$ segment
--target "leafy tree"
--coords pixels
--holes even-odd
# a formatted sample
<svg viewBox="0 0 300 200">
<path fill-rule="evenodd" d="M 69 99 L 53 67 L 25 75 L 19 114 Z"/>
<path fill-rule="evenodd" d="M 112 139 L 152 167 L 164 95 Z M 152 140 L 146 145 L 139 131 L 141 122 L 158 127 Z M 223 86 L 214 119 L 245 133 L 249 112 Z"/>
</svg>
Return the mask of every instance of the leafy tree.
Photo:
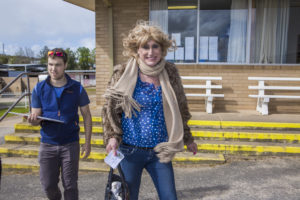
<svg viewBox="0 0 300 200">
<path fill-rule="evenodd" d="M 8 56 L 4 55 L 0 55 L 0 64 L 8 64 L 9 58 Z"/>
<path fill-rule="evenodd" d="M 34 58 L 34 52 L 31 48 L 25 47 L 24 52 L 25 50 L 25 56 L 30 58 Z"/>
<path fill-rule="evenodd" d="M 78 65 L 76 61 L 76 56 L 75 52 L 74 52 L 69 48 L 68 48 L 65 50 L 68 55 L 68 65 L 67 69 L 69 70 L 73 70 L 78 69 Z"/>
<path fill-rule="evenodd" d="M 77 54 L 78 64 L 79 65 L 81 70 L 88 70 L 92 67 L 93 63 L 93 59 L 92 61 L 90 54 L 90 50 L 88 48 L 84 47 L 80 47 L 79 49 L 78 47 L 76 54 Z"/>
<path fill-rule="evenodd" d="M 90 56 L 92 61 L 92 66 L 94 66 L 96 62 L 96 48 L 94 48 L 91 52 Z"/>
<path fill-rule="evenodd" d="M 10 56 L 9 59 L 8 63 L 11 64 L 27 64 L 31 62 L 32 60 L 32 58 L 24 56 L 25 55 L 21 55 L 25 52 L 24 51 L 21 47 L 20 49 L 18 52 L 17 51 L 15 56 Z"/>
<path fill-rule="evenodd" d="M 40 62 L 42 64 L 47 64 L 47 58 L 48 54 L 47 56 L 49 50 L 51 50 L 46 46 L 44 46 L 42 50 L 41 50 L 39 54 Z"/>
<path fill-rule="evenodd" d="M 18 63 L 16 61 L 16 57 L 14 56 L 10 56 L 8 62 L 8 64 L 13 64 Z"/>
</svg>

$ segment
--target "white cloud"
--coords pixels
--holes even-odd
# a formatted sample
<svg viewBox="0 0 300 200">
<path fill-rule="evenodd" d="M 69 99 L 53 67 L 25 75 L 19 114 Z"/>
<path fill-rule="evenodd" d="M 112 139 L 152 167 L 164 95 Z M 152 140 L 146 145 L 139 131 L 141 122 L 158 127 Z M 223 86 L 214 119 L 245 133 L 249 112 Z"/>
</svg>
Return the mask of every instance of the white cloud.
<svg viewBox="0 0 300 200">
<path fill-rule="evenodd" d="M 95 48 L 95 39 L 93 38 L 85 38 L 79 41 L 80 46 L 86 47 L 90 49 L 91 50 Z"/>
<path fill-rule="evenodd" d="M 31 47 L 32 51 L 33 49 L 34 54 L 36 57 L 40 55 L 39 54 L 43 47 L 41 45 L 37 44 L 33 45 Z"/>
<path fill-rule="evenodd" d="M 15 55 L 15 53 L 21 48 L 16 44 L 8 44 L 10 45 L 5 45 L 5 54 L 10 55 Z"/>
<path fill-rule="evenodd" d="M 46 45 L 50 47 L 76 48 L 86 44 L 89 49 L 96 44 L 92 45 L 87 38 L 91 38 L 92 41 L 95 36 L 95 16 L 94 12 L 84 9 L 61 0 L 10 0 L 8 1 L 0 1 L 0 6 L 1 10 L 0 15 L 0 25 L 1 29 L 0 34 L 0 41 L 4 43 L 6 46 L 11 45 L 16 45 L 20 47 L 31 47 L 36 53 L 36 51 Z M 10 52 L 13 48 L 6 50 Z"/>
</svg>

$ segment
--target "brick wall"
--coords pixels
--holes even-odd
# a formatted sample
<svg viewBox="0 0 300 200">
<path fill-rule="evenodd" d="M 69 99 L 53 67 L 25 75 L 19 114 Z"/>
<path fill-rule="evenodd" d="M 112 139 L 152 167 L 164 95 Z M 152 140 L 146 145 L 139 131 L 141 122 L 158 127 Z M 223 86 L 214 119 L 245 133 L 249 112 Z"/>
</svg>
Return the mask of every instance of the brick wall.
<svg viewBox="0 0 300 200">
<path fill-rule="evenodd" d="M 27 78 L 21 78 L 14 82 L 7 90 L 6 88 L 5 93 L 20 93 L 25 92 L 25 91 L 27 88 Z M 3 80 L 2 86 L 0 86 L 0 90 L 1 89 L 4 87 L 16 78 L 17 77 L 1 77 L 2 82 Z M 31 77 L 29 78 L 30 84 L 29 82 L 31 91 L 37 83 L 38 82 L 38 78 L 36 77 Z"/>
<path fill-rule="evenodd" d="M 123 47 L 122 44 L 122 34 L 127 34 L 129 30 L 133 27 L 137 20 L 143 19 L 148 21 L 149 15 L 149 0 L 116 0 L 112 2 L 113 24 L 113 35 L 114 39 L 113 44 L 114 51 L 113 52 L 114 56 L 113 60 L 114 64 L 119 64 L 128 60 L 122 56 Z M 110 78 L 111 69 L 110 65 L 109 48 L 109 25 L 108 27 L 109 19 L 108 14 L 109 16 L 108 8 L 104 5 L 103 1 L 96 1 L 96 10 L 95 8 L 96 16 L 96 85 L 97 105 L 103 105 L 103 98 L 102 96 L 106 88 L 107 84 Z"/>
<path fill-rule="evenodd" d="M 113 12 L 114 14 L 114 46 L 115 64 L 119 64 L 124 62 L 128 59 L 122 55 L 123 49 L 122 41 L 123 37 L 122 35 L 127 35 L 130 29 L 132 29 L 138 20 L 149 20 L 149 0 L 115 0 L 114 2 L 113 0 L 114 6 Z"/>
<path fill-rule="evenodd" d="M 103 2 L 104 1 L 96 1 L 95 9 L 96 11 L 96 66 L 96 96 L 97 96 L 96 100 L 99 105 L 103 104 L 103 99 L 101 96 L 103 93 L 105 89 L 110 76 L 109 59 L 110 59 L 109 54 L 109 49 L 108 20 L 109 20 L 108 15 L 108 10 L 105 6 Z"/>
<path fill-rule="evenodd" d="M 237 112 L 245 110 L 256 110 L 256 99 L 248 97 L 249 94 L 257 94 L 258 90 L 249 90 L 248 85 L 258 85 L 258 81 L 248 81 L 248 76 L 259 76 L 282 77 L 300 77 L 300 66 L 279 66 L 281 65 L 271 66 L 245 65 L 177 65 L 180 73 L 180 75 L 191 76 L 221 76 L 223 81 L 215 81 L 214 84 L 222 84 L 223 88 L 213 90 L 213 93 L 221 93 L 226 96 L 223 98 L 215 98 L 214 102 L 214 112 Z M 269 105 L 270 113 L 300 113 L 299 98 L 298 100 L 286 99 L 271 99 Z M 189 106 L 192 111 L 205 111 L 205 102 L 203 98 L 196 98 L 192 97 L 188 99 L 189 101 Z M 289 86 L 300 86 L 300 82 L 282 82 L 266 82 L 270 85 Z M 299 95 L 299 91 L 269 91 L 265 94 L 276 94 L 295 95 Z M 204 90 L 199 92 L 205 93 Z M 193 92 L 192 90 L 187 92 Z"/>
<path fill-rule="evenodd" d="M 223 98 L 216 98 L 214 102 L 214 112 L 236 112 L 244 110 L 256 110 L 256 100 L 247 96 L 258 92 L 254 90 L 248 90 L 248 85 L 257 85 L 257 81 L 248 81 L 248 76 L 263 76 L 300 77 L 300 66 L 269 66 L 247 65 L 200 65 L 178 65 L 181 75 L 218 76 L 222 76 L 223 80 L 219 82 L 223 85 L 223 89 L 212 91 L 215 93 L 221 93 L 226 96 Z M 128 34 L 128 31 L 135 25 L 136 21 L 142 19 L 149 20 L 149 0 L 115 0 L 112 2 L 113 24 L 113 59 L 114 65 L 125 62 L 127 59 L 122 56 L 123 47 L 122 46 L 122 34 Z M 102 96 L 110 78 L 111 69 L 110 65 L 109 48 L 108 8 L 106 8 L 102 1 L 96 1 L 96 85 L 97 105 L 103 105 L 103 100 Z M 270 113 L 300 113 L 299 100 L 285 100 L 272 99 L 269 104 Z M 189 98 L 189 106 L 192 111 L 205 111 L 205 103 L 203 99 Z M 281 94 L 283 91 L 276 91 L 272 94 Z M 300 83 L 288 83 L 296 86 Z M 278 83 L 281 85 L 284 83 Z"/>
<path fill-rule="evenodd" d="M 22 92 L 22 88 L 21 79 L 18 79 L 17 81 L 12 84 L 9 88 L 5 90 L 5 93 L 20 93 Z M 4 87 L 16 78 L 14 77 L 1 77 L 2 81 L 3 81 L 2 86 L 3 87 Z"/>
</svg>

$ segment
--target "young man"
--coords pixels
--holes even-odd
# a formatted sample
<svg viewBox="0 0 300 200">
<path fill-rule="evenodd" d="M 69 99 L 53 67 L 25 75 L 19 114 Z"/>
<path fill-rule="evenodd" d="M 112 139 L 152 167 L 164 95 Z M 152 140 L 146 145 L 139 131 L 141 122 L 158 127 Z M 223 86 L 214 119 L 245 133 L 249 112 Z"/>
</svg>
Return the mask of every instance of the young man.
<svg viewBox="0 0 300 200">
<path fill-rule="evenodd" d="M 78 186 L 77 186 L 79 162 L 79 154 L 80 150 L 79 143 L 79 125 L 78 106 L 84 119 L 85 135 L 85 143 L 82 147 L 81 155 L 85 154 L 83 158 L 87 158 L 90 154 L 91 148 L 90 142 L 91 138 L 92 123 L 89 105 L 90 101 L 86 92 L 79 82 L 72 80 L 65 72 L 67 65 L 67 53 L 61 49 L 56 48 L 48 52 L 48 75 L 47 79 L 37 84 L 32 93 L 32 110 L 31 114 L 28 118 L 28 122 L 34 125 L 41 124 L 41 140 L 39 156 L 40 170 L 40 180 L 47 197 L 52 200 L 60 200 L 62 195 L 58 186 L 60 171 L 64 192 L 64 200 L 78 200 Z M 63 121 L 64 123 L 53 122 L 46 120 L 41 121 L 37 116 L 41 116 Z"/>
</svg>

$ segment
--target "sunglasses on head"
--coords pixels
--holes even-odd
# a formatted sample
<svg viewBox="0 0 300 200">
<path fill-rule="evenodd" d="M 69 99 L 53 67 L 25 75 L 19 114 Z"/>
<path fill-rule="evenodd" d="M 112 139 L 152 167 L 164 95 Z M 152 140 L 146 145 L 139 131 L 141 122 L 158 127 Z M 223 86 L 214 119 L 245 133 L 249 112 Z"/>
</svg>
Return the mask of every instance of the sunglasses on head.
<svg viewBox="0 0 300 200">
<path fill-rule="evenodd" d="M 63 52 L 55 51 L 49 51 L 48 54 L 48 56 L 53 56 L 54 55 L 59 57 L 63 57 L 63 55 L 64 57 Z"/>
</svg>

